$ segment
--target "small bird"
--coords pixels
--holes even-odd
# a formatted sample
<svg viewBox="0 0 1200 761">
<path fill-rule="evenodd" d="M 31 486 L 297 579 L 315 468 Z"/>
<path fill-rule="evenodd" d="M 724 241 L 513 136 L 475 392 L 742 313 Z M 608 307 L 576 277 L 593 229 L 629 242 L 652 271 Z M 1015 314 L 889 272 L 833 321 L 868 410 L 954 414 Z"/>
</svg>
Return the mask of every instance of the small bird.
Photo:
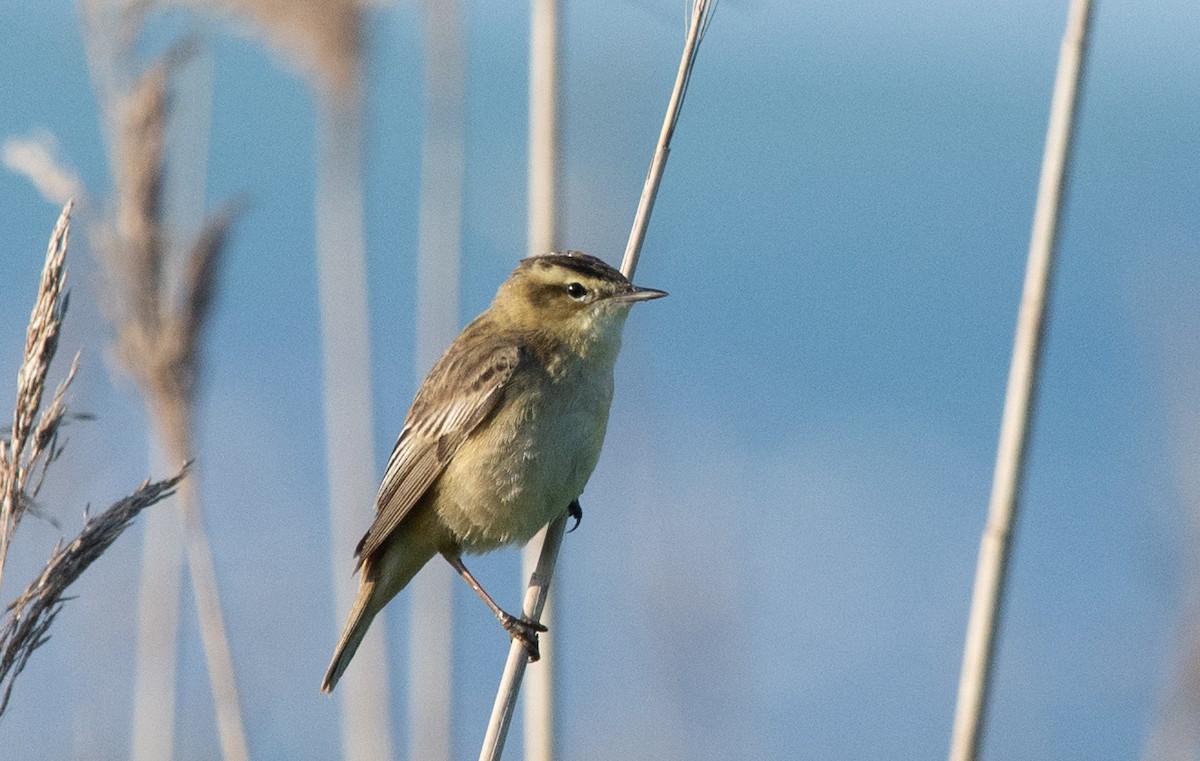
<svg viewBox="0 0 1200 761">
<path fill-rule="evenodd" d="M 613 391 L 613 374 L 625 321 L 633 304 L 667 295 L 664 291 L 638 287 L 602 260 L 580 252 L 570 251 L 524 258 L 500 288 L 490 307 L 464 329 L 428 374 L 417 393 L 388 462 L 376 500 L 376 518 L 355 549 L 360 580 L 357 596 L 322 684 L 322 692 L 332 692 L 376 615 L 436 553 L 442 555 L 491 609 L 509 635 L 523 644 L 531 661 L 539 658 L 537 636 L 546 627 L 503 611 L 463 565 L 462 553 L 481 553 L 528 540 L 544 526 L 567 511 L 578 521 L 582 514 L 578 500 L 598 460 L 605 433 Z"/>
</svg>

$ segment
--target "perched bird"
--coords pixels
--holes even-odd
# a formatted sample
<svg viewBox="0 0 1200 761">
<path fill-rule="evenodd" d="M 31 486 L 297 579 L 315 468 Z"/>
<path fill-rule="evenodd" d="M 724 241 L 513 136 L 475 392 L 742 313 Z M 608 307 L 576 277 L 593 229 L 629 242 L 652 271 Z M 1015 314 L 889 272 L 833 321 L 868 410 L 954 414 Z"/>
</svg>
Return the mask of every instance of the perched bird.
<svg viewBox="0 0 1200 761">
<path fill-rule="evenodd" d="M 537 633 L 546 627 L 502 611 L 462 563 L 462 553 L 484 553 L 506 545 L 526 542 L 547 523 L 568 511 L 579 519 L 579 498 L 599 458 L 613 392 L 613 373 L 625 320 L 633 303 L 666 296 L 665 292 L 632 285 L 626 277 L 596 257 L 572 251 L 526 258 L 501 286 L 490 307 L 463 330 L 426 377 L 415 397 L 386 468 L 376 500 L 376 517 L 355 551 L 361 576 L 357 595 L 321 687 L 330 693 L 349 663 L 374 617 L 434 555 L 441 554 L 487 604 L 511 636 L 523 643 L 531 660 L 538 658 Z"/>
</svg>

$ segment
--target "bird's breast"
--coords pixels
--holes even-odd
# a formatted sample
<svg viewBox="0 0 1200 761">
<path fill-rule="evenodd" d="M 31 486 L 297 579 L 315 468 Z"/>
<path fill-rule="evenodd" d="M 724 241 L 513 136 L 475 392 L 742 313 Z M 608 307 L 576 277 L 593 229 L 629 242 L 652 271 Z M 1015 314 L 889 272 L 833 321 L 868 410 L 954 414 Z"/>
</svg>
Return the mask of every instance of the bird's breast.
<svg viewBox="0 0 1200 761">
<path fill-rule="evenodd" d="M 466 551 L 483 552 L 508 544 L 525 542 L 581 494 L 597 462 L 605 434 L 613 387 L 610 367 L 604 372 L 567 373 L 556 379 L 543 376 L 519 380 L 507 389 L 497 412 L 456 452 L 438 482 L 436 502 L 442 519 Z"/>
</svg>

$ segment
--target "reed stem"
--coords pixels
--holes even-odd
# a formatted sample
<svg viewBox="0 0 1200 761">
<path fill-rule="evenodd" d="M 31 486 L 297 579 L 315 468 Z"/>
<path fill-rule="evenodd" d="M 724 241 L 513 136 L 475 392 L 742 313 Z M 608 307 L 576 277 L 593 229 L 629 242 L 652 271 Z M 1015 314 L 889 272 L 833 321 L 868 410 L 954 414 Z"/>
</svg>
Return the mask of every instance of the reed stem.
<svg viewBox="0 0 1200 761">
<path fill-rule="evenodd" d="M 693 5 L 685 46 L 658 142 L 642 193 L 621 268 L 622 273 L 632 280 L 634 275 L 669 151 L 671 141 L 681 109 L 697 51 L 715 6 L 710 0 L 696 0 Z M 479 757 L 480 761 L 497 761 L 501 756 L 525 670 L 526 656 L 524 645 L 514 639 L 511 646 Z M 539 621 L 549 590 L 567 520 L 566 512 L 546 527 L 540 555 L 526 592 L 523 615 L 534 622 Z"/>
<path fill-rule="evenodd" d="M 1059 58 L 1025 276 L 999 438 L 987 523 L 982 536 L 965 646 L 949 759 L 953 761 L 973 761 L 977 757 L 984 723 L 998 626 L 1027 452 L 1028 436 L 1036 399 L 1036 391 L 1047 312 L 1048 296 L 1073 130 L 1087 46 L 1091 0 L 1072 0 Z"/>
</svg>

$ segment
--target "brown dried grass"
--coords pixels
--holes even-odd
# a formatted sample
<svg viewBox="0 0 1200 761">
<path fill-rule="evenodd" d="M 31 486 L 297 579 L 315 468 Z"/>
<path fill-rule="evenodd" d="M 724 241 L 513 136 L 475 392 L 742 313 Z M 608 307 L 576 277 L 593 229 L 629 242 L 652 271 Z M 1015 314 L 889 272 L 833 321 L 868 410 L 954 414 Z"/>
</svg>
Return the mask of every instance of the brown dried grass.
<svg viewBox="0 0 1200 761">
<path fill-rule="evenodd" d="M 59 428 L 68 415 L 66 392 L 78 369 L 79 357 L 76 353 L 68 373 L 55 390 L 48 405 L 43 408 L 48 372 L 58 347 L 58 341 L 68 302 L 65 256 L 68 249 L 72 203 L 67 202 L 52 233 L 34 307 L 30 318 L 23 361 L 18 376 L 13 425 L 6 438 L 0 438 L 0 490 L 4 496 L 0 505 L 0 581 L 14 532 L 43 483 L 48 467 L 62 451 L 58 441 Z M 14 683 L 34 651 L 48 640 L 50 628 L 65 602 L 66 589 L 107 549 L 142 510 L 170 495 L 188 470 L 186 466 L 172 478 L 155 483 L 145 482 L 131 495 L 115 503 L 97 517 L 85 519 L 83 530 L 67 545 L 57 544 L 41 574 L 6 608 L 9 614 L 0 627 L 0 716 L 6 711 Z"/>
</svg>

